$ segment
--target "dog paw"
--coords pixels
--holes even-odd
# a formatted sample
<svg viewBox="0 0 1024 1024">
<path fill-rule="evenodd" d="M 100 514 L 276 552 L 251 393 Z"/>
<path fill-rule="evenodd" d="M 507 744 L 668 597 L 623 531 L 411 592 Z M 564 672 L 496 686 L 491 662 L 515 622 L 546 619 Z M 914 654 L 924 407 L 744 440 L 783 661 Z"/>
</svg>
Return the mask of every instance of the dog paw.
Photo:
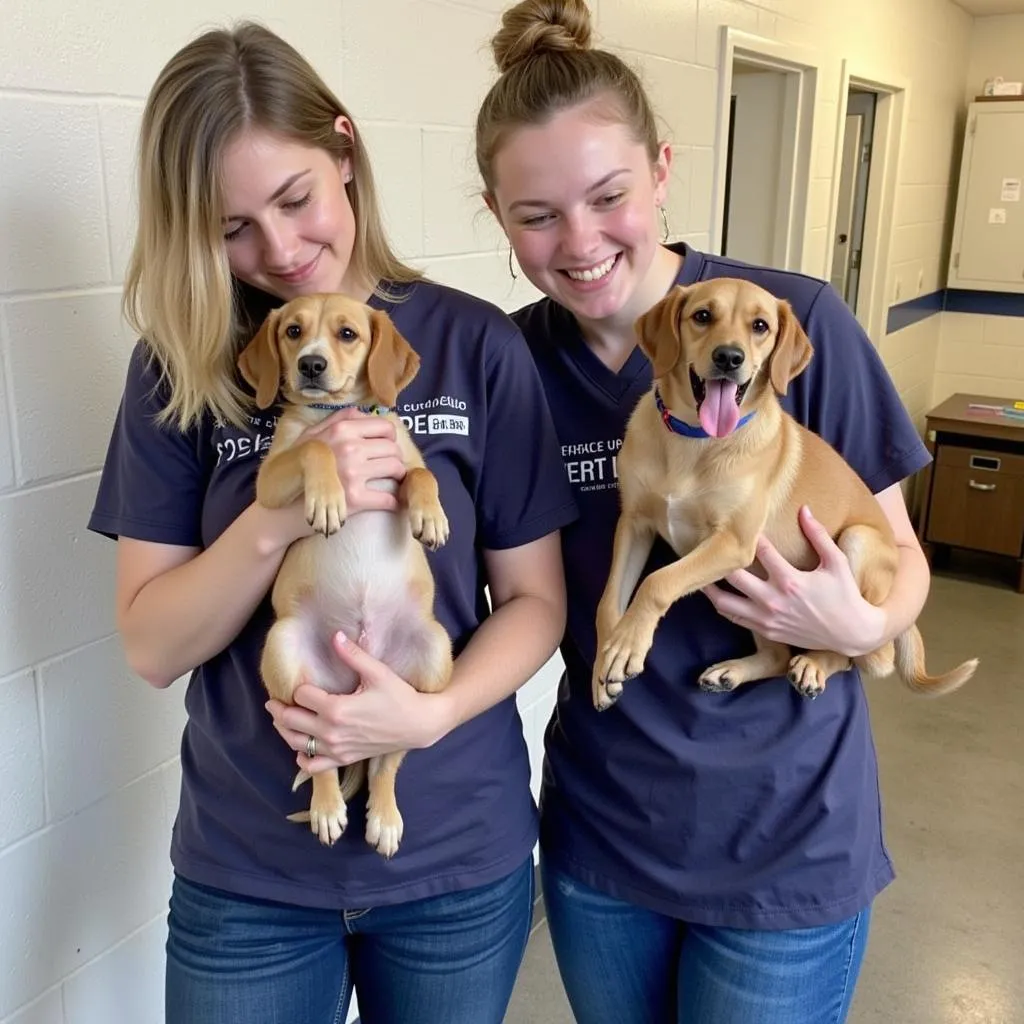
<svg viewBox="0 0 1024 1024">
<path fill-rule="evenodd" d="M 332 846 L 343 834 L 347 826 L 347 809 L 344 801 L 340 794 L 328 800 L 321 798 L 315 792 L 310 807 L 310 828 L 322 844 Z"/>
<path fill-rule="evenodd" d="M 731 692 L 739 685 L 739 681 L 732 676 L 728 665 L 714 665 L 703 672 L 698 680 L 698 685 L 703 691 L 711 693 L 720 693 Z"/>
<path fill-rule="evenodd" d="M 804 655 L 797 655 L 790 660 L 787 676 L 797 692 L 809 699 L 814 699 L 824 692 L 825 686 L 825 678 L 820 669 L 811 659 Z"/>
<path fill-rule="evenodd" d="M 411 531 L 414 538 L 430 550 L 435 551 L 442 547 L 447 541 L 449 536 L 449 523 L 441 505 L 437 504 L 433 507 L 423 508 L 414 507 L 409 510 Z"/>
<path fill-rule="evenodd" d="M 645 660 L 652 644 L 652 637 L 645 634 L 627 613 L 612 632 L 608 641 L 599 652 L 600 664 L 599 676 L 607 690 L 618 685 L 618 693 L 608 693 L 614 699 L 621 691 L 621 684 L 643 672 Z"/>
<path fill-rule="evenodd" d="M 595 673 L 592 680 L 592 696 L 594 707 L 599 711 L 607 710 L 618 700 L 623 690 L 623 682 L 606 682 Z"/>
<path fill-rule="evenodd" d="M 394 856 L 398 849 L 403 835 L 404 825 L 400 812 L 396 809 L 388 813 L 382 814 L 368 807 L 365 837 L 368 844 L 376 849 L 379 854 L 388 859 Z"/>
<path fill-rule="evenodd" d="M 340 530 L 346 519 L 346 505 L 344 491 L 340 482 L 335 482 L 318 486 L 307 485 L 305 495 L 306 520 L 315 532 L 328 537 Z"/>
</svg>

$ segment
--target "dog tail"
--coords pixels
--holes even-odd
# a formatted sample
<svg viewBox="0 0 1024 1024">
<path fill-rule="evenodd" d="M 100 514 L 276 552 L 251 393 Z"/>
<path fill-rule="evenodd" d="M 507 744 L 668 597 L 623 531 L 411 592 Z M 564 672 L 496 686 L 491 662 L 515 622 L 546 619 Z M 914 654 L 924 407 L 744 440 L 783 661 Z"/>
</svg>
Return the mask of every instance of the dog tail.
<svg viewBox="0 0 1024 1024">
<path fill-rule="evenodd" d="M 340 785 L 343 798 L 346 802 L 350 801 L 363 785 L 367 774 L 367 761 L 360 761 L 344 767 Z"/>
<path fill-rule="evenodd" d="M 895 638 L 895 663 L 898 674 L 912 691 L 926 695 L 939 696 L 951 693 L 966 683 L 973 675 L 979 663 L 978 659 L 971 659 L 942 675 L 932 676 L 927 673 L 923 639 L 915 624 Z"/>
<path fill-rule="evenodd" d="M 342 772 L 340 786 L 343 799 L 347 802 L 359 791 L 365 781 L 367 769 L 365 761 L 360 761 L 345 767 Z M 304 770 L 299 769 L 292 784 L 292 791 L 295 791 L 311 779 L 311 775 Z"/>
</svg>

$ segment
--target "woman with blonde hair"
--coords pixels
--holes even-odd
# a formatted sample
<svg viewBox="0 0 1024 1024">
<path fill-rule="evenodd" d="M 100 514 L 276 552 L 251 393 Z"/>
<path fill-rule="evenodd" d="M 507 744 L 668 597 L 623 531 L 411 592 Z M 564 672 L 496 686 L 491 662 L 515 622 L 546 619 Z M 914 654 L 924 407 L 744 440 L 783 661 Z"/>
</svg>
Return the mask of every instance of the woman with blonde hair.
<svg viewBox="0 0 1024 1024">
<path fill-rule="evenodd" d="M 576 516 L 538 376 L 519 330 L 494 306 L 423 279 L 394 256 L 382 230 L 367 153 L 352 118 L 301 55 L 262 26 L 245 24 L 190 41 L 161 71 L 145 106 L 139 153 L 139 227 L 125 291 L 126 314 L 139 333 L 89 526 L 117 541 L 117 623 L 130 666 L 156 688 L 188 675 L 180 803 L 170 848 L 174 872 L 167 947 L 167 1024 L 344 1021 L 354 985 L 363 1020 L 375 1024 L 498 1024 L 503 1017 L 530 928 L 536 813 L 514 692 L 553 653 L 565 619 L 558 531 Z M 323 641 L 362 681 L 347 697 L 302 685 L 291 708 L 268 701 L 259 674 L 259 654 L 273 617 L 267 594 L 288 544 L 310 532 L 301 504 L 272 512 L 254 502 L 254 479 L 273 432 L 276 411 L 260 412 L 236 368 L 237 354 L 271 309 L 300 294 L 342 292 L 387 312 L 421 357 L 421 371 L 399 399 L 399 413 L 434 409 L 445 415 L 404 417 L 438 482 L 452 537 L 430 561 L 437 584 L 435 610 L 457 653 L 452 683 L 443 694 L 420 694 L 341 634 Z M 399 749 L 411 750 L 396 781 L 406 830 L 398 854 L 386 861 L 361 836 L 365 797 L 349 803 L 350 827 L 332 848 L 285 816 L 303 808 L 303 795 L 290 792 L 296 764 L 314 772 Z M 314 429 L 335 451 L 350 514 L 395 506 L 371 481 L 404 475 L 393 429 L 384 418 L 344 409 Z"/>
<path fill-rule="evenodd" d="M 874 348 L 838 295 L 822 280 L 701 253 L 688 244 L 669 244 L 665 203 L 672 157 L 637 75 L 617 55 L 592 47 L 589 12 L 582 0 L 525 0 L 506 10 L 492 46 L 500 74 L 479 110 L 476 145 L 486 201 L 503 227 L 524 274 L 546 297 L 515 313 L 542 376 L 581 515 L 562 535 L 568 590 L 568 625 L 561 647 L 566 667 L 548 732 L 542 794 L 541 867 L 548 920 L 562 978 L 579 1024 L 834 1024 L 846 1018 L 864 952 L 872 900 L 894 877 L 883 839 L 876 763 L 865 696 L 856 669 L 831 679 L 824 696 L 810 703 L 782 677 L 715 694 L 702 692 L 696 681 L 706 666 L 754 651 L 749 630 L 797 647 L 863 654 L 896 635 L 918 617 L 930 578 L 903 501 L 899 482 L 925 465 L 929 457 Z M 845 557 L 805 509 L 800 523 L 822 559 L 818 570 L 799 573 L 764 542 L 757 553 L 770 579 L 739 571 L 728 579 L 740 593 L 714 587 L 676 603 L 661 621 L 643 673 L 609 711 L 595 712 L 591 696 L 596 610 L 607 577 L 618 510 L 614 460 L 630 413 L 652 382 L 651 366 L 636 344 L 634 322 L 676 286 L 721 276 L 747 278 L 790 302 L 814 343 L 814 359 L 783 399 L 787 409 L 841 452 L 878 496 L 900 545 L 900 568 L 891 595 L 880 609 L 862 600 Z M 673 561 L 674 553 L 658 541 L 644 574 Z"/>
</svg>

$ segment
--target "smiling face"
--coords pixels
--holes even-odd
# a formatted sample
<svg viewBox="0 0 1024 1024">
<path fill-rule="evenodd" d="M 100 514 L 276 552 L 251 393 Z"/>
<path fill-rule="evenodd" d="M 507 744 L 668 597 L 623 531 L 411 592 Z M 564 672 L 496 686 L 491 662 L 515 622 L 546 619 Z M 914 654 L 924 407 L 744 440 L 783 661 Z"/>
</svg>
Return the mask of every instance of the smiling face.
<svg viewBox="0 0 1024 1024">
<path fill-rule="evenodd" d="M 787 302 L 744 280 L 721 278 L 674 289 L 636 324 L 643 349 L 650 359 L 665 402 L 672 409 L 695 414 L 705 432 L 712 437 L 725 437 L 735 429 L 742 415 L 756 407 L 771 387 L 779 394 L 785 394 L 790 381 L 803 371 L 811 357 L 811 344 Z"/>
<path fill-rule="evenodd" d="M 259 129 L 247 130 L 226 148 L 221 165 L 224 244 L 232 273 L 241 280 L 287 301 L 299 295 L 338 291 L 359 296 L 359 276 L 352 264 L 356 228 L 353 210 L 345 187 L 351 176 L 350 160 L 339 160 L 322 149 L 287 140 Z M 348 123 L 338 118 L 342 130 Z"/>
<path fill-rule="evenodd" d="M 385 313 L 343 296 L 333 294 L 307 296 L 292 301 L 270 314 L 255 337 L 243 351 L 238 361 L 243 377 L 257 391 L 257 405 L 267 409 L 280 393 L 285 401 L 294 404 L 364 404 L 373 402 L 392 407 L 400 390 L 410 382 L 419 368 L 419 358 Z"/>
<path fill-rule="evenodd" d="M 525 276 L 539 289 L 587 323 L 619 318 L 628 325 L 665 293 L 661 264 L 675 260 L 659 243 L 658 207 L 664 199 L 672 151 L 663 145 L 653 165 L 645 146 L 634 139 L 628 126 L 612 117 L 612 101 L 606 97 L 565 109 L 542 124 L 521 127 L 512 132 L 494 157 L 494 190 L 487 200 L 504 228 Z"/>
</svg>

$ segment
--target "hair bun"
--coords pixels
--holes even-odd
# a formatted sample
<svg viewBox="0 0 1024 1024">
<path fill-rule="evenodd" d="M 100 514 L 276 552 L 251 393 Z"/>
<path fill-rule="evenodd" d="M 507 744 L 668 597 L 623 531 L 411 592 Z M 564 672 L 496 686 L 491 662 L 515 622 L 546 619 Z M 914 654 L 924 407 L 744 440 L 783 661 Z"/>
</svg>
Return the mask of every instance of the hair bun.
<svg viewBox="0 0 1024 1024">
<path fill-rule="evenodd" d="M 522 61 L 546 52 L 559 52 L 588 49 L 591 39 L 590 12 L 583 0 L 523 0 L 503 13 L 501 28 L 493 38 L 491 44 L 492 52 L 499 71 L 503 73 Z"/>
</svg>

